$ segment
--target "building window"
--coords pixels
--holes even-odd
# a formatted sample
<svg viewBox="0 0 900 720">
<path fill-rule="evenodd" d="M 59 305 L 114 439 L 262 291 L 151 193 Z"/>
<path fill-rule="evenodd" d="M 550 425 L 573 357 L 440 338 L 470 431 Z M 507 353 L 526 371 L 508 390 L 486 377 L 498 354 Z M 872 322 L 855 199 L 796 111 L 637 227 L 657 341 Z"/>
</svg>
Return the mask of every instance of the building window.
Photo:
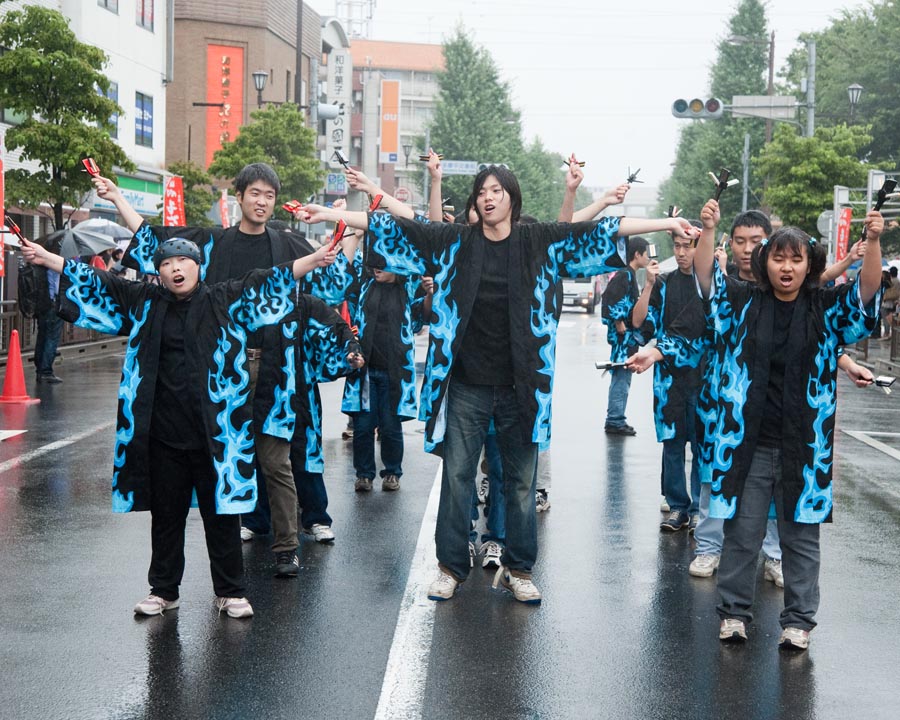
<svg viewBox="0 0 900 720">
<path fill-rule="evenodd" d="M 118 122 L 119 116 L 117 112 L 111 115 L 109 119 L 110 129 L 110 137 L 114 139 L 118 139 Z M 118 83 L 110 81 L 107 92 L 104 94 L 106 98 L 110 99 L 118 104 Z"/>
<path fill-rule="evenodd" d="M 152 32 L 154 28 L 153 22 L 154 18 L 153 8 L 154 0 L 136 0 L 136 24 L 141 27 L 146 29 Z"/>
<path fill-rule="evenodd" d="M 137 91 L 135 105 L 135 144 L 144 147 L 153 147 L 153 97 Z"/>
<path fill-rule="evenodd" d="M 97 4 L 99 6 L 117 14 L 118 14 L 118 0 L 98 0 Z"/>
</svg>

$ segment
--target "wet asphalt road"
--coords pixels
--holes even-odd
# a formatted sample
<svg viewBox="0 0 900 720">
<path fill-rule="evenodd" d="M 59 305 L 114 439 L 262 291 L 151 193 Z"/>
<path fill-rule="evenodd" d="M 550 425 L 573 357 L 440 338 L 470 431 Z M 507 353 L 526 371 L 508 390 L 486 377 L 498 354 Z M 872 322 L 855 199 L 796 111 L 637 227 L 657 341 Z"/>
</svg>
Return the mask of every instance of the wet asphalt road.
<svg viewBox="0 0 900 720">
<path fill-rule="evenodd" d="M 539 516 L 540 555 L 534 579 L 545 595 L 541 607 L 520 606 L 508 594 L 490 590 L 492 574 L 477 567 L 454 600 L 436 605 L 422 598 L 433 575 L 433 505 L 428 504 L 439 463 L 421 451 L 421 425 L 409 422 L 401 492 L 354 494 L 350 444 L 340 439 L 339 385 L 324 387 L 327 485 L 337 541 L 331 548 L 303 538 L 299 580 L 275 580 L 267 544 L 261 539 L 244 545 L 249 594 L 257 615 L 247 622 L 220 617 L 214 612 L 200 516 L 190 514 L 181 609 L 161 617 L 135 620 L 130 608 L 147 593 L 149 514 L 112 515 L 109 492 L 120 357 L 60 364 L 63 386 L 28 388 L 44 400 L 37 406 L 0 406 L 0 429 L 28 431 L 0 441 L 0 718 L 759 718 L 896 718 L 899 657 L 895 630 L 900 620 L 900 459 L 900 437 L 876 434 L 900 431 L 900 395 L 841 384 L 837 442 L 835 523 L 823 529 L 822 603 L 809 654 L 789 655 L 776 649 L 781 592 L 760 578 L 750 641 L 743 647 L 721 647 L 717 639 L 715 582 L 686 575 L 692 555 L 687 533 L 659 533 L 659 449 L 652 432 L 649 374 L 634 378 L 628 416 L 639 432 L 635 438 L 606 438 L 602 429 L 609 380 L 593 369 L 593 361 L 607 357 L 600 320 L 567 311 L 560 334 L 554 408 L 552 509 Z"/>
</svg>

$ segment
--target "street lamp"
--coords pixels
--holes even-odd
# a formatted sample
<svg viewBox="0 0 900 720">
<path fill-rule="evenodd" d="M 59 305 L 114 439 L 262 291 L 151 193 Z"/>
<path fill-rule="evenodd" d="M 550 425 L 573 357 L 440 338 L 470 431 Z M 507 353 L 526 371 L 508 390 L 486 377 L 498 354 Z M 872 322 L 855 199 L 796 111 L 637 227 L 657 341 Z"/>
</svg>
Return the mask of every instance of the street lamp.
<svg viewBox="0 0 900 720">
<path fill-rule="evenodd" d="M 850 124 L 854 123 L 853 122 L 855 109 L 859 101 L 864 87 L 855 82 L 847 88 L 850 105 Z"/>
<path fill-rule="evenodd" d="M 769 40 L 756 39 L 741 35 L 733 35 L 726 38 L 725 42 L 734 45 L 752 44 L 761 45 L 768 45 L 768 74 L 767 95 L 771 96 L 774 95 L 774 70 L 775 32 L 773 29 Z M 768 143 L 772 140 L 772 119 L 766 119 L 765 142 Z"/>
<path fill-rule="evenodd" d="M 258 108 L 261 109 L 263 104 L 262 94 L 267 83 L 268 77 L 268 73 L 262 70 L 252 71 L 252 75 L 254 86 L 257 91 L 257 98 Z"/>
<path fill-rule="evenodd" d="M 402 145 L 402 148 L 405 155 L 405 160 L 406 166 L 408 169 L 409 156 L 412 149 L 412 145 L 408 143 Z"/>
</svg>

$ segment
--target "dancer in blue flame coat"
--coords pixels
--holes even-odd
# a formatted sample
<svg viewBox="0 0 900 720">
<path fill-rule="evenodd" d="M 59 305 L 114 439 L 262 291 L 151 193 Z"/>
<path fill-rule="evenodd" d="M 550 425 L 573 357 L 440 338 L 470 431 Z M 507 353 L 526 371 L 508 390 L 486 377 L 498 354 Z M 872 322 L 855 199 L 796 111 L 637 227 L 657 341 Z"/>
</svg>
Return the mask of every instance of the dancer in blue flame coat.
<svg viewBox="0 0 900 720">
<path fill-rule="evenodd" d="M 825 250 L 799 228 L 781 228 L 753 250 L 753 270 L 759 284 L 753 287 L 713 271 L 714 234 L 719 218 L 718 204 L 711 199 L 700 214 L 704 228 L 693 264 L 700 288 L 709 298 L 708 321 L 712 324 L 721 364 L 715 450 L 712 462 L 711 516 L 726 518 L 724 544 L 718 573 L 720 640 L 745 640 L 754 594 L 757 558 L 763 539 L 770 500 L 774 495 L 783 559 L 785 606 L 780 618 L 782 647 L 806 650 L 819 601 L 819 524 L 831 520 L 833 498 L 831 485 L 838 348 L 868 336 L 879 313 L 881 260 L 879 238 L 884 225 L 880 212 L 867 213 L 868 247 L 856 282 L 833 288 L 819 288 L 819 278 L 825 267 Z"/>
<path fill-rule="evenodd" d="M 160 275 L 161 285 L 128 281 L 81 263 L 66 261 L 27 241 L 23 250 L 24 259 L 61 273 L 61 316 L 79 326 L 129 338 L 120 386 L 113 479 L 113 511 L 152 511 L 152 557 L 149 575 L 151 594 L 134 608 L 137 614 L 155 615 L 178 606 L 180 582 L 183 574 L 185 522 L 193 490 L 197 497 L 205 529 L 217 607 L 232 617 L 249 617 L 253 611 L 244 594 L 238 513 L 247 512 L 256 502 L 256 474 L 247 353 L 248 334 L 280 322 L 294 310 L 295 279 L 317 266 L 333 262 L 335 256 L 324 248 L 304 258 L 264 271 L 253 271 L 240 279 L 209 285 L 199 282 L 200 251 L 194 242 L 172 238 L 157 247 L 153 262 Z"/>
<path fill-rule="evenodd" d="M 426 421 L 426 450 L 444 455 L 443 477 L 436 533 L 439 574 L 427 593 L 432 600 L 448 600 L 470 571 L 468 536 L 473 483 L 488 427 L 493 417 L 501 453 L 507 508 L 507 545 L 494 583 L 502 582 L 520 602 L 539 603 L 542 596 L 530 578 L 537 553 L 535 502 L 535 469 L 539 445 L 550 440 L 551 400 L 555 360 L 555 341 L 560 310 L 560 275 L 589 276 L 623 267 L 624 246 L 617 236 L 665 230 L 692 237 L 697 231 L 680 219 L 648 220 L 605 218 L 596 223 L 556 224 L 520 224 L 521 194 L 515 175 L 502 166 L 490 166 L 475 177 L 472 196 L 478 217 L 477 225 L 421 224 L 380 214 L 340 213 L 316 206 L 308 207 L 307 221 L 343 220 L 351 226 L 370 230 L 370 263 L 392 273 L 429 275 L 435 279 L 429 345 L 419 416 Z"/>
</svg>

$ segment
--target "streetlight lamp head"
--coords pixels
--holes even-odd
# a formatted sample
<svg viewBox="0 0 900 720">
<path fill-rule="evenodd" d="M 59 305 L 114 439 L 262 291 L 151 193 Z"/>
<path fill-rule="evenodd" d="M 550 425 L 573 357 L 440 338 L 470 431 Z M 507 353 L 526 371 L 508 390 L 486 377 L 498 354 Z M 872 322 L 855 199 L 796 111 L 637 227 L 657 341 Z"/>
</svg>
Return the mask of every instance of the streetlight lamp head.
<svg viewBox="0 0 900 720">
<path fill-rule="evenodd" d="M 268 77 L 268 72 L 260 70 L 252 72 L 252 75 L 254 86 L 258 93 L 262 93 L 267 83 Z"/>
<path fill-rule="evenodd" d="M 864 88 L 860 85 L 858 83 L 854 83 L 847 88 L 849 100 L 851 108 L 855 108 L 857 106 Z"/>
</svg>

